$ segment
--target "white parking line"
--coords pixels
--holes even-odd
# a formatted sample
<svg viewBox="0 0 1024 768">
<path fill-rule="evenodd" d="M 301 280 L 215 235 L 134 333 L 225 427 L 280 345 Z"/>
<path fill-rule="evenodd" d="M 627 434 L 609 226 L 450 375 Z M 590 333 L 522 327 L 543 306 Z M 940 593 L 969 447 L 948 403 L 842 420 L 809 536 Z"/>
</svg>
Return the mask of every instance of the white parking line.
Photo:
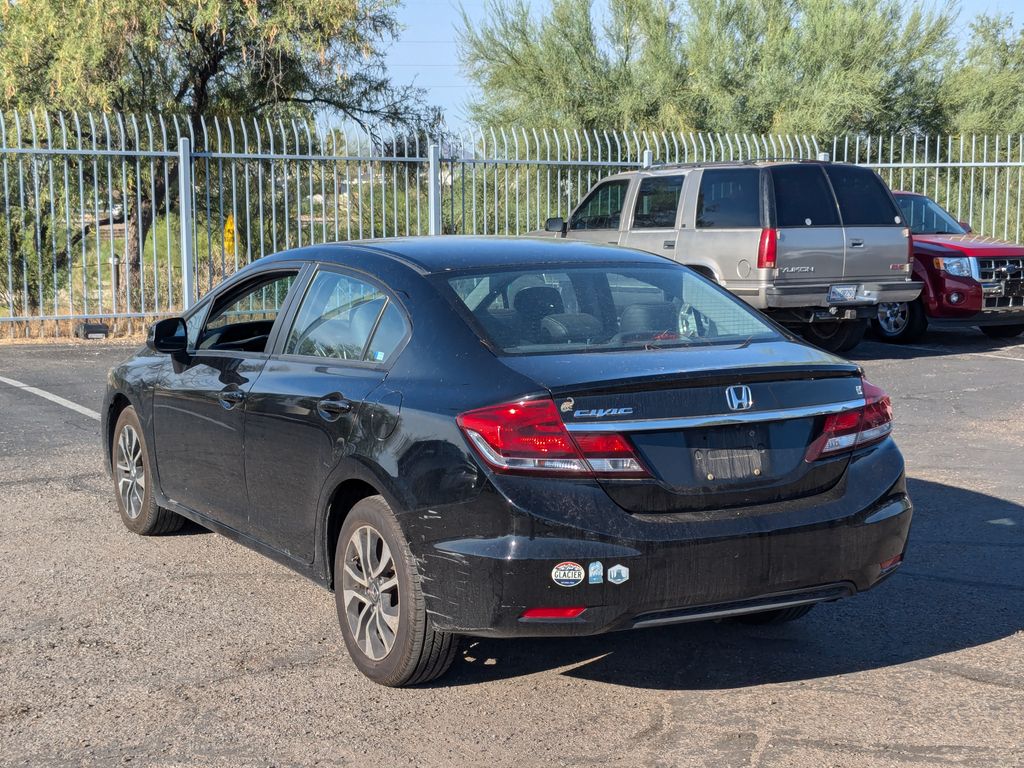
<svg viewBox="0 0 1024 768">
<path fill-rule="evenodd" d="M 95 420 L 100 420 L 100 414 L 97 412 L 54 394 L 23 383 L 15 380 L 0 376 L 0 383 L 31 393 L 62 406 Z"/>
</svg>

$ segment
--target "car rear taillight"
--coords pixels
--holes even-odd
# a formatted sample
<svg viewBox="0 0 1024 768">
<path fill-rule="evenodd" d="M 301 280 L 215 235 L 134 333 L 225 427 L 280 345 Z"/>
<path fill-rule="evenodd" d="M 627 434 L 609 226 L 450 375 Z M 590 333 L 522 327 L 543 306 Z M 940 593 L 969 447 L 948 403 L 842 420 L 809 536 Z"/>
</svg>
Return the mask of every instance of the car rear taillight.
<svg viewBox="0 0 1024 768">
<path fill-rule="evenodd" d="M 778 233 L 776 229 L 766 228 L 761 232 L 758 250 L 757 268 L 762 269 L 772 269 L 776 268 L 777 258 L 777 245 Z"/>
<path fill-rule="evenodd" d="M 910 271 L 913 272 L 914 253 L 914 249 L 912 233 L 909 228 L 904 228 L 903 233 L 907 241 L 907 261 L 910 266 Z"/>
<path fill-rule="evenodd" d="M 862 378 L 862 389 L 866 404 L 862 407 L 827 416 L 820 435 L 810 445 L 805 457 L 806 461 L 811 462 L 821 458 L 875 443 L 887 437 L 892 431 L 893 415 L 890 398 L 883 390 Z"/>
<path fill-rule="evenodd" d="M 537 473 L 584 476 L 644 477 L 649 476 L 627 439 L 617 433 L 578 433 L 570 436 L 553 401 L 548 398 L 509 403 L 469 411 L 457 416 L 457 422 L 469 441 L 488 465 L 500 472 Z"/>
<path fill-rule="evenodd" d="M 520 615 L 520 619 L 527 620 L 568 620 L 578 618 L 587 608 L 580 606 L 578 607 L 536 608 L 531 608 L 526 610 Z"/>
</svg>

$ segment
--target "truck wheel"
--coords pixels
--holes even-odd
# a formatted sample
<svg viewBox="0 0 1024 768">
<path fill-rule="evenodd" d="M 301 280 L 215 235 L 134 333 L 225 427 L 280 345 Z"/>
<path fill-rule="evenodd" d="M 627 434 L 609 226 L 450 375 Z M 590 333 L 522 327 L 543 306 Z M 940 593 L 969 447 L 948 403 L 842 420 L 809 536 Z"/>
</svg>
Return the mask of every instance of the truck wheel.
<svg viewBox="0 0 1024 768">
<path fill-rule="evenodd" d="M 842 353 L 850 351 L 858 345 L 864 336 L 867 326 L 867 319 L 860 320 L 813 323 L 806 324 L 803 329 L 803 337 L 816 346 L 826 351 L 837 353 Z"/>
<path fill-rule="evenodd" d="M 984 334 L 993 339 L 1000 339 L 1013 338 L 1024 332 L 1024 325 L 1001 325 L 999 326 L 981 326 L 980 329 Z"/>
<path fill-rule="evenodd" d="M 452 664 L 458 649 L 458 635 L 435 631 L 427 612 L 415 559 L 390 507 L 381 496 L 371 496 L 358 502 L 347 515 L 339 535 L 335 559 L 335 599 L 341 631 L 350 656 L 359 670 L 373 681 L 387 686 L 398 687 L 428 682 L 444 674 Z"/>
<path fill-rule="evenodd" d="M 881 340 L 894 343 L 909 343 L 919 340 L 926 331 L 928 323 L 921 301 L 916 300 L 912 302 L 892 302 L 879 304 L 877 318 L 872 321 L 875 332 Z"/>
</svg>

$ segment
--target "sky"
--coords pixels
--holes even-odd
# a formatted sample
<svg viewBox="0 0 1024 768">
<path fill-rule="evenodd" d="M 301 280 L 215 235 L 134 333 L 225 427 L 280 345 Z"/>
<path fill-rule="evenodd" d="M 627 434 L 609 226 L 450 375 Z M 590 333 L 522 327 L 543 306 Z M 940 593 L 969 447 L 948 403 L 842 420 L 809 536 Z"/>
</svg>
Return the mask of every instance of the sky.
<svg viewBox="0 0 1024 768">
<path fill-rule="evenodd" d="M 436 0 L 406 0 L 396 15 L 405 28 L 399 39 L 388 46 L 387 63 L 394 82 L 404 84 L 413 83 L 427 90 L 428 102 L 439 106 L 444 110 L 449 127 L 456 128 L 468 122 L 466 106 L 472 94 L 472 87 L 460 71 L 456 43 L 456 29 L 461 26 L 460 4 L 475 23 L 485 20 L 485 0 Z M 1020 0 L 961 0 L 961 25 L 966 37 L 970 19 L 981 13 L 1006 14 L 1014 11 Z M 1018 24 L 1024 20 L 1024 11 L 1019 10 L 1013 15 Z M 542 8 L 547 4 L 547 0 L 532 0 L 533 7 Z"/>
</svg>

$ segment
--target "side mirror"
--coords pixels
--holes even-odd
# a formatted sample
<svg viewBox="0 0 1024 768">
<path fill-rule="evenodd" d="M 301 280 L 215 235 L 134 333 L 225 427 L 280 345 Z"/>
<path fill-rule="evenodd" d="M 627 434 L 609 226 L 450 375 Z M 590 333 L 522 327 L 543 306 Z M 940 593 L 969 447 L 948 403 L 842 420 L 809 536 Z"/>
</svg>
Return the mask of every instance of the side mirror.
<svg viewBox="0 0 1024 768">
<path fill-rule="evenodd" d="M 564 220 L 560 217 L 547 218 L 545 224 L 545 230 L 549 232 L 553 232 L 564 233 L 566 225 Z"/>
<path fill-rule="evenodd" d="M 179 317 L 172 317 L 157 322 L 149 327 L 146 344 L 148 348 L 156 352 L 172 354 L 185 351 L 187 347 L 187 331 L 185 321 Z"/>
<path fill-rule="evenodd" d="M 972 233 L 973 230 L 969 223 L 965 221 L 961 221 L 957 223 L 959 223 L 961 227 L 963 227 L 966 233 Z"/>
</svg>

